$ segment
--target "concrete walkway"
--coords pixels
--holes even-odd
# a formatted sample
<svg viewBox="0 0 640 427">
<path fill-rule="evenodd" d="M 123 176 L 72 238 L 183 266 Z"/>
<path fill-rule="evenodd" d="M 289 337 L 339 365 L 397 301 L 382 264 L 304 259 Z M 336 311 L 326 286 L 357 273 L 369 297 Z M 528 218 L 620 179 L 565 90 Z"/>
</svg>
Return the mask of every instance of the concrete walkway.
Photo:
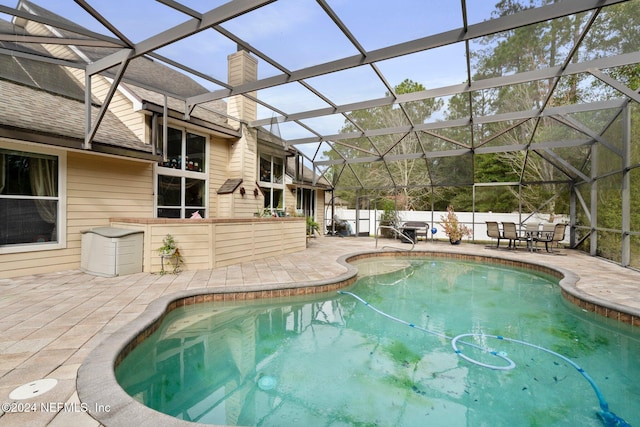
<svg viewBox="0 0 640 427">
<path fill-rule="evenodd" d="M 20 277 L 0 280 L 0 399 L 3 405 L 0 411 L 0 426 L 99 426 L 98 422 L 89 416 L 78 400 L 76 392 L 76 377 L 78 369 L 89 352 L 113 332 L 126 325 L 142 313 L 152 300 L 180 291 L 204 288 L 213 290 L 238 287 L 308 282 L 332 279 L 346 272 L 345 267 L 335 262 L 340 256 L 358 251 L 376 250 L 376 242 L 370 238 L 350 238 L 324 237 L 310 240 L 308 249 L 300 253 L 251 262 L 214 270 L 185 271 L 177 275 L 155 275 L 144 273 L 112 278 L 98 277 L 75 271 Z M 477 254 L 538 263 L 571 271 L 580 276 L 577 287 L 580 292 L 597 300 L 607 301 L 633 316 L 640 317 L 640 273 L 575 251 L 563 250 L 555 254 L 527 252 L 523 249 L 512 250 L 467 244 L 453 246 L 445 242 L 420 242 L 415 249 Z M 8 396 L 16 387 L 44 378 L 53 378 L 59 382 L 50 391 L 27 400 L 13 400 Z M 390 246 L 409 250 L 410 245 L 394 241 L 379 240 L 377 247 Z"/>
</svg>

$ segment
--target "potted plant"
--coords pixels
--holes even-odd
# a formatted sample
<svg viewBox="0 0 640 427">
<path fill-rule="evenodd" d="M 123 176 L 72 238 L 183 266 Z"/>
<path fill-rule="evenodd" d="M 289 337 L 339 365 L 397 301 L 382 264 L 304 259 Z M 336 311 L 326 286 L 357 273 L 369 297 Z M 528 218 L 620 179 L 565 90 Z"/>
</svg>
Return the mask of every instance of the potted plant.
<svg viewBox="0 0 640 427">
<path fill-rule="evenodd" d="M 311 216 L 307 216 L 306 219 L 307 236 L 311 237 L 315 235 L 315 234 L 319 229 L 319 225 Z"/>
<path fill-rule="evenodd" d="M 169 262 L 173 262 L 173 274 L 177 273 L 182 260 L 179 250 L 176 245 L 175 239 L 172 235 L 168 234 L 163 238 L 163 245 L 157 249 L 158 253 L 160 254 L 161 260 L 161 270 L 160 274 L 165 274 L 164 263 L 165 258 L 169 259 Z"/>
<path fill-rule="evenodd" d="M 443 228 L 445 233 L 449 238 L 451 244 L 459 244 L 464 236 L 471 236 L 471 230 L 465 225 L 460 223 L 455 213 L 452 205 L 448 205 L 447 212 L 446 216 L 441 216 L 441 224 Z"/>
<path fill-rule="evenodd" d="M 157 249 L 157 250 L 161 256 L 169 257 L 174 255 L 177 249 L 175 240 L 173 236 L 168 233 L 163 239 L 163 245 Z"/>
<path fill-rule="evenodd" d="M 396 233 L 391 227 L 398 228 L 400 224 L 401 220 L 400 216 L 396 210 L 393 202 L 388 200 L 384 200 L 382 204 L 383 210 L 380 216 L 380 220 L 379 225 L 383 226 L 380 230 L 380 236 L 387 238 L 393 237 Z"/>
</svg>

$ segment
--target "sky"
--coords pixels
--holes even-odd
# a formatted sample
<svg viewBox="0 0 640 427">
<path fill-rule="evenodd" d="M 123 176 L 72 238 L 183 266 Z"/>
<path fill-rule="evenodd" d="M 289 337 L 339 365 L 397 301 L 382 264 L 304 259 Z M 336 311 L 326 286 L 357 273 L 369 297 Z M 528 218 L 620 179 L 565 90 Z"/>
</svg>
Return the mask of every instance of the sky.
<svg viewBox="0 0 640 427">
<path fill-rule="evenodd" d="M 326 15 L 315 0 L 279 0 L 221 25 L 286 68 L 294 71 L 320 63 L 356 55 L 358 51 Z M 346 25 L 366 51 L 462 27 L 461 2 L 453 1 L 444 6 L 442 0 L 326 0 L 329 5 Z M 466 80 L 464 44 L 456 44 L 382 62 L 377 65 L 391 86 L 395 86 L 407 78 L 424 85 L 427 89 L 457 84 Z M 88 0 L 89 4 L 109 20 L 133 42 L 139 42 L 159 32 L 186 21 L 189 17 L 153 0 Z M 214 30 L 208 30 L 161 49 L 158 53 L 201 71 L 221 81 L 227 81 L 227 56 L 236 50 L 236 45 Z M 371 67 L 365 66 L 308 79 L 308 83 L 338 105 L 386 96 L 386 88 Z M 261 90 L 257 96 L 283 112 L 306 111 L 326 107 L 326 103 L 297 84 L 290 84 L 282 87 Z M 36 4 L 99 33 L 112 35 L 72 0 L 33 0 Z M 472 24 L 488 19 L 496 0 L 469 0 L 468 20 Z M 337 133 L 345 120 L 340 115 L 311 120 L 309 124 L 324 134 Z M 201 13 L 227 3 L 221 0 L 182 0 L 183 4 Z M 294 124 L 281 124 L 281 134 L 286 140 L 312 136 L 309 132 Z M 281 74 L 278 70 L 260 60 L 258 79 Z M 269 118 L 278 114 L 260 106 L 258 119 Z M 209 90 L 221 89 L 216 84 L 196 79 Z M 15 7 L 18 0 L 0 0 L 2 6 Z"/>
</svg>

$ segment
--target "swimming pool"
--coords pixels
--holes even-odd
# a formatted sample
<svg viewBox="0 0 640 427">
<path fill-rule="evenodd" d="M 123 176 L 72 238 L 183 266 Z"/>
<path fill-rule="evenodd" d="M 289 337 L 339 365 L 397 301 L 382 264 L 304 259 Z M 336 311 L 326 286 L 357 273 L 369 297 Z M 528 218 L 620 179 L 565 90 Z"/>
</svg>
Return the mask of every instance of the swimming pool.
<svg viewBox="0 0 640 427">
<path fill-rule="evenodd" d="M 494 335 L 529 342 L 568 357 L 591 375 L 613 412 L 628 421 L 640 419 L 639 361 L 640 335 L 636 330 L 580 310 L 560 297 L 557 279 L 539 273 L 497 265 L 439 259 L 379 258 L 359 261 L 359 269 L 367 274 L 344 291 L 352 293 L 250 301 L 242 303 L 205 303 L 177 309 L 168 314 L 156 332 L 143 341 L 116 368 L 117 381 L 139 402 L 176 417 L 204 423 L 236 425 L 406 425 L 571 425 L 600 426 L 598 397 L 583 376 L 568 361 L 533 347 L 488 337 Z M 480 364 L 505 365 L 506 361 L 476 348 L 493 350 L 518 366 L 508 371 L 483 368 Z M 465 360 L 452 349 L 451 338 L 468 333 L 477 335 L 459 339 L 458 350 L 472 361 Z"/>
</svg>

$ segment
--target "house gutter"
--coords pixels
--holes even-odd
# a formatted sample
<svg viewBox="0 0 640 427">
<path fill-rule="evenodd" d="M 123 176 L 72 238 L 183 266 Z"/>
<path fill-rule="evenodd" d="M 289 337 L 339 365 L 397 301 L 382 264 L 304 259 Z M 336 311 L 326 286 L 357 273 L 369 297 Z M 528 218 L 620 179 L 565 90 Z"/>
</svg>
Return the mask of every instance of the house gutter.
<svg viewBox="0 0 640 427">
<path fill-rule="evenodd" d="M 193 117 L 186 119 L 184 117 L 184 113 L 173 110 L 168 110 L 168 114 L 169 118 L 192 124 L 210 131 L 216 135 L 225 138 L 239 138 L 242 136 L 242 132 L 241 128 L 237 130 L 213 123 Z M 142 101 L 142 110 L 143 110 L 158 114 L 162 116 L 164 112 L 163 107 L 159 105 L 145 101 Z"/>
<path fill-rule="evenodd" d="M 21 141 L 26 141 L 45 145 L 92 152 L 136 159 L 141 160 L 157 162 L 161 160 L 161 156 L 155 155 L 150 152 L 124 147 L 119 147 L 94 141 L 90 150 L 84 150 L 84 139 L 45 133 L 37 132 L 11 126 L 0 126 L 0 137 Z"/>
</svg>

